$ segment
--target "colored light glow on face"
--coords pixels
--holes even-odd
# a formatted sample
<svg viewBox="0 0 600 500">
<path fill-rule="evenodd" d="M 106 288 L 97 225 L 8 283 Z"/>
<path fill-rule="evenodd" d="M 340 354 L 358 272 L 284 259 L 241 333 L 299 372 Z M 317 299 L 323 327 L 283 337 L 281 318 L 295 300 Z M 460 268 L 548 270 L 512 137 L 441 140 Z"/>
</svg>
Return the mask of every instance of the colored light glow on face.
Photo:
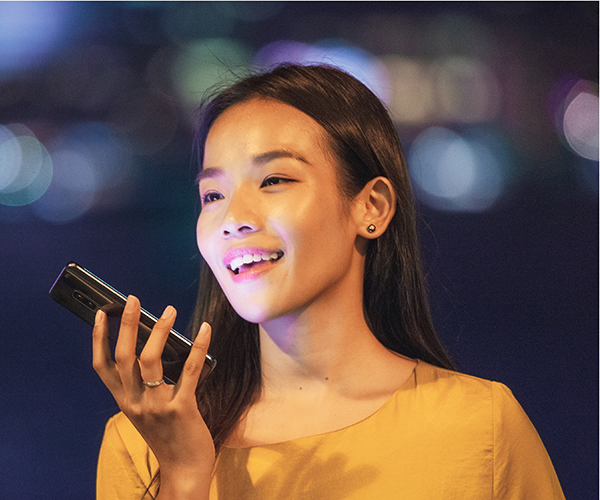
<svg viewBox="0 0 600 500">
<path fill-rule="evenodd" d="M 281 103 L 252 100 L 232 106 L 218 117 L 211 129 L 206 142 L 204 166 L 211 174 L 201 178 L 199 185 L 200 197 L 204 204 L 197 223 L 197 239 L 199 248 L 231 304 L 242 317 L 251 322 L 262 323 L 294 315 L 325 296 L 352 294 L 353 287 L 348 284 L 364 271 L 356 253 L 356 220 L 346 214 L 337 186 L 337 167 L 329 151 L 322 147 L 324 130 L 308 116 L 292 107 Z M 232 263 L 238 274 L 231 270 Z"/>
</svg>

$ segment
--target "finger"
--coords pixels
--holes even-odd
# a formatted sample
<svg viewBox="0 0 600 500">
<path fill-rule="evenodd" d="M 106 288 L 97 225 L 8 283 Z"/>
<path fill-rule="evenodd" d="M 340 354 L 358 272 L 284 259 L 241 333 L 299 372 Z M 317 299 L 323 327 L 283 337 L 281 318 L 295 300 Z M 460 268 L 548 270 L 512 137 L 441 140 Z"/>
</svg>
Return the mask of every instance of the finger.
<svg viewBox="0 0 600 500">
<path fill-rule="evenodd" d="M 189 355 L 186 361 L 177 385 L 179 390 L 186 392 L 190 391 L 194 394 L 198 384 L 204 365 L 205 358 L 209 347 L 211 335 L 211 327 L 208 323 L 204 322 L 201 327 L 197 336 L 193 344 Z"/>
<path fill-rule="evenodd" d="M 174 307 L 168 306 L 163 313 L 155 325 L 139 357 L 140 370 L 143 381 L 150 382 L 155 382 L 163 379 L 163 372 L 161 358 L 164 348 L 170 332 L 174 324 L 177 313 Z"/>
<path fill-rule="evenodd" d="M 109 390 L 114 394 L 121 389 L 121 381 L 111 356 L 108 332 L 108 323 L 106 314 L 103 310 L 98 310 L 95 319 L 95 323 L 92 334 L 93 338 L 93 350 L 92 363 L 95 370 Z"/>
<path fill-rule="evenodd" d="M 136 346 L 140 314 L 141 308 L 139 300 L 134 296 L 129 296 L 124 309 L 121 320 L 118 337 L 115 349 L 115 356 L 116 366 L 120 374 L 123 384 L 126 388 L 139 387 L 140 380 L 139 369 L 136 353 Z"/>
</svg>

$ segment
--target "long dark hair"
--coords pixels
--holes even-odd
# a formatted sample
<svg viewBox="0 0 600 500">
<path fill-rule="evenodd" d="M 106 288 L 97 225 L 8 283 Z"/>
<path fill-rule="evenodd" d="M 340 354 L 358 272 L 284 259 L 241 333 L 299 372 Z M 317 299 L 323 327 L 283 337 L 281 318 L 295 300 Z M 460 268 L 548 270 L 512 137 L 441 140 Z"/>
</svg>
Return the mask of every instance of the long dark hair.
<svg viewBox="0 0 600 500">
<path fill-rule="evenodd" d="M 397 196 L 396 212 L 384 234 L 370 243 L 367 251 L 364 275 L 364 313 L 368 326 L 379 341 L 389 350 L 445 368 L 454 369 L 452 360 L 436 335 L 431 317 L 417 234 L 415 209 L 406 165 L 396 130 L 383 104 L 366 86 L 342 70 L 328 66 L 302 66 L 285 64 L 267 73 L 247 77 L 203 102 L 195 136 L 200 169 L 203 165 L 205 143 L 209 130 L 221 113 L 236 104 L 255 98 L 275 100 L 292 106 L 309 116 L 324 128 L 332 152 L 339 162 L 338 183 L 341 194 L 351 200 L 373 177 L 384 176 L 391 181 Z M 261 386 L 260 350 L 258 326 L 242 319 L 230 305 L 207 264 L 201 264 L 198 300 L 190 331 L 197 332 L 202 321 L 208 321 L 214 328 L 210 351 L 218 360 L 218 366 L 197 392 L 198 406 L 212 434 L 216 450 L 220 448 L 246 410 L 259 395 Z"/>
</svg>

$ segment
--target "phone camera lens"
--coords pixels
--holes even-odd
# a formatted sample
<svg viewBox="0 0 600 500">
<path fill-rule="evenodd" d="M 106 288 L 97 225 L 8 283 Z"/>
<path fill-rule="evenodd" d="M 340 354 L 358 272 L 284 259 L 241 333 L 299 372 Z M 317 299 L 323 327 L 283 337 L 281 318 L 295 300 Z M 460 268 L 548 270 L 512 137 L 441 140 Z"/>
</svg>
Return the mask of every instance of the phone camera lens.
<svg viewBox="0 0 600 500">
<path fill-rule="evenodd" d="M 73 291 L 73 297 L 81 303 L 88 308 L 92 310 L 96 310 L 97 306 L 96 304 L 81 293 L 77 291 Z"/>
</svg>

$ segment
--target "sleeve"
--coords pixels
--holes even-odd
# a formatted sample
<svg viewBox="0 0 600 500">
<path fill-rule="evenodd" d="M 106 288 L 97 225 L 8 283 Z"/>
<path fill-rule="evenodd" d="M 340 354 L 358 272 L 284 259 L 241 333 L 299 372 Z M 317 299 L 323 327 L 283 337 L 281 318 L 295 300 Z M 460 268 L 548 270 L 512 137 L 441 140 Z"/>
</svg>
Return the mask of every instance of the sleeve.
<svg viewBox="0 0 600 500">
<path fill-rule="evenodd" d="M 549 456 L 536 430 L 522 408 L 507 387 L 498 383 L 492 383 L 493 404 L 494 458 L 493 498 L 499 500 L 535 499 L 546 500 L 564 500 L 564 495 Z"/>
<path fill-rule="evenodd" d="M 98 461 L 96 490 L 97 500 L 149 500 L 155 498 L 158 488 L 158 483 L 155 478 L 158 471 L 158 462 L 144 440 L 124 414 L 120 413 L 110 419 L 106 426 Z"/>
</svg>

